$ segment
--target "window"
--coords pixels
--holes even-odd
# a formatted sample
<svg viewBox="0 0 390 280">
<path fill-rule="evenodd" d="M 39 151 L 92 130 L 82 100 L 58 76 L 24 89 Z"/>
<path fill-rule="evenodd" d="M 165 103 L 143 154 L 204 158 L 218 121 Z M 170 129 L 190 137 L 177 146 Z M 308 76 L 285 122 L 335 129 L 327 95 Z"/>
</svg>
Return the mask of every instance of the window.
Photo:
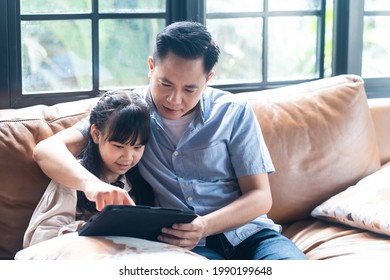
<svg viewBox="0 0 390 280">
<path fill-rule="evenodd" d="M 147 57 L 151 54 L 156 34 L 166 25 L 177 20 L 192 20 L 204 23 L 220 46 L 222 53 L 211 85 L 234 92 L 267 89 L 340 74 L 351 73 L 361 75 L 365 80 L 369 97 L 390 96 L 390 50 L 388 30 L 390 26 L 390 4 L 385 0 L 245 0 L 245 5 L 239 0 L 66 0 L 59 1 L 42 0 L 0 0 L 0 36 L 5 39 L 0 41 L 0 108 L 15 108 L 37 104 L 51 104 L 96 96 L 100 90 L 118 87 L 126 88 L 147 84 Z"/>
<path fill-rule="evenodd" d="M 383 0 L 364 0 L 363 31 L 360 33 L 363 34 L 362 42 L 363 42 L 362 52 L 355 55 L 361 59 L 360 72 L 356 71 L 359 75 L 364 77 L 366 81 L 366 87 L 368 90 L 370 97 L 382 97 L 389 96 L 390 88 L 390 37 L 389 33 L 390 25 L 390 2 Z"/>
<path fill-rule="evenodd" d="M 390 97 L 390 51 L 389 46 L 390 36 L 387 30 L 390 26 L 390 5 L 388 1 L 382 0 L 365 0 L 343 1 L 335 1 L 335 27 L 334 43 L 333 66 L 332 75 L 347 73 L 356 74 L 362 76 L 365 81 L 365 87 L 369 98 Z"/>
<path fill-rule="evenodd" d="M 206 2 L 206 25 L 220 46 L 222 51 L 221 60 L 217 67 L 217 71 L 213 83 L 224 85 L 232 90 L 236 89 L 241 90 L 243 86 L 249 90 L 274 86 L 279 86 L 286 83 L 296 83 L 302 81 L 323 78 L 325 69 L 329 69 L 326 74 L 330 75 L 330 58 L 324 54 L 331 51 L 331 45 L 326 40 L 331 41 L 331 38 L 325 36 L 326 13 L 325 1 L 317 0 L 297 0 L 293 1 L 277 0 L 249 0 L 243 6 L 242 1 L 230 0 L 215 0 Z M 332 24 L 332 20 L 328 18 L 328 23 Z M 327 30 L 332 30 L 329 25 Z"/>
<path fill-rule="evenodd" d="M 390 36 L 385 37 L 389 33 L 390 27 L 390 2 L 382 0 L 366 0 L 364 8 L 363 27 L 363 49 L 362 58 L 361 75 L 368 78 L 373 78 L 378 77 L 382 78 L 390 76 Z"/>
<path fill-rule="evenodd" d="M 166 24 L 166 0 L 133 1 L 107 0 L 66 0 L 60 1 L 38 0 L 20 0 L 14 7 L 20 18 L 14 29 L 20 34 L 17 39 L 20 46 L 14 56 L 18 61 L 21 87 L 15 88 L 11 97 L 13 103 L 24 103 L 24 101 L 63 97 L 65 100 L 73 97 L 92 96 L 100 90 L 116 87 L 129 87 L 134 85 L 147 83 L 147 75 L 146 58 L 152 51 L 155 36 Z"/>
</svg>

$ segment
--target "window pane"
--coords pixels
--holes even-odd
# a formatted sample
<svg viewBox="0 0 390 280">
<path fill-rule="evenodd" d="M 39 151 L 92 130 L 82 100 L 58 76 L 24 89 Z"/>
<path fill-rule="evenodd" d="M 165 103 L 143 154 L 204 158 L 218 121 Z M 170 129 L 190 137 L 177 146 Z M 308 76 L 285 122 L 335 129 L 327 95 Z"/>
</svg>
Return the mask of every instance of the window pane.
<svg viewBox="0 0 390 280">
<path fill-rule="evenodd" d="M 91 12 L 91 0 L 63 0 L 59 1 L 47 0 L 21 0 L 21 14 L 38 13 L 72 13 Z"/>
<path fill-rule="evenodd" d="M 368 16 L 364 18 L 363 48 L 362 67 L 362 77 L 390 77 L 390 32 L 389 34 L 390 26 L 390 17 L 382 16 Z"/>
<path fill-rule="evenodd" d="M 274 17 L 269 19 L 269 23 L 268 68 L 268 76 L 270 81 L 309 79 L 319 77 L 316 70 L 317 22 L 317 17 Z"/>
<path fill-rule="evenodd" d="M 215 19 L 207 20 L 207 27 L 215 40 L 221 49 L 221 54 L 220 59 L 216 67 L 216 74 L 211 83 L 227 84 L 232 83 L 261 82 L 262 78 L 262 21 L 260 18 L 241 18 L 239 19 Z"/>
<path fill-rule="evenodd" d="M 364 2 L 364 6 L 366 11 L 370 11 L 374 10 L 381 11 L 390 10 L 390 1 L 386 0 L 365 0 Z"/>
<path fill-rule="evenodd" d="M 122 19 L 118 20 L 114 19 L 100 21 L 99 39 L 100 67 L 100 87 L 104 88 L 127 87 L 137 85 L 148 84 L 147 76 L 148 72 L 147 59 L 152 54 L 157 33 L 162 30 L 165 25 L 165 20 L 161 19 Z"/>
<path fill-rule="evenodd" d="M 133 1 L 125 0 L 99 0 L 99 12 L 113 12 L 117 13 L 132 12 L 164 12 L 166 5 L 166 0 L 131 0 Z"/>
<path fill-rule="evenodd" d="M 55 91 L 71 91 L 91 89 L 92 85 L 91 24 L 89 20 L 69 20 L 65 21 L 59 20 L 57 21 L 21 21 L 21 28 L 22 50 L 22 88 L 23 94 L 38 92 Z"/>
<path fill-rule="evenodd" d="M 206 1 L 206 11 L 211 13 L 236 12 L 256 12 L 263 11 L 263 0 L 245 0 L 245 6 L 241 0 L 208 0 L 210 1 Z"/>
<path fill-rule="evenodd" d="M 272 11 L 287 11 L 306 10 L 320 10 L 321 8 L 321 0 L 292 0 L 294 1 L 288 0 L 270 0 L 268 1 L 269 5 L 269 10 Z"/>
</svg>

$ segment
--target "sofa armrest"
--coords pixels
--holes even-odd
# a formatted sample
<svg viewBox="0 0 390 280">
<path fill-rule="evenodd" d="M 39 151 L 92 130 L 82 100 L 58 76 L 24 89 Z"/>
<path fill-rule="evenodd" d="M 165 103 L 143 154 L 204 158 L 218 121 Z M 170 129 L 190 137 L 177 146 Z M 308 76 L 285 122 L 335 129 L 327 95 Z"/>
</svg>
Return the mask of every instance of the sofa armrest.
<svg viewBox="0 0 390 280">
<path fill-rule="evenodd" d="M 378 98 L 374 99 L 368 99 L 368 102 L 376 133 L 381 163 L 382 165 L 390 161 L 390 98 Z"/>
</svg>

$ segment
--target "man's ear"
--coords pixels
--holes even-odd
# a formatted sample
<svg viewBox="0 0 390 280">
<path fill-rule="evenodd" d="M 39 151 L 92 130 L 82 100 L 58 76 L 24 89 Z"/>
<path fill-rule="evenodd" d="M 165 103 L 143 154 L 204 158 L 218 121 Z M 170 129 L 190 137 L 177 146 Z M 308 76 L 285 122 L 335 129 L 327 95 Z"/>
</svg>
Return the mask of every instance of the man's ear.
<svg viewBox="0 0 390 280">
<path fill-rule="evenodd" d="M 90 133 L 93 140 L 95 144 L 98 144 L 99 142 L 100 131 L 97 128 L 95 124 L 92 124 L 91 126 Z"/>
<path fill-rule="evenodd" d="M 208 82 L 212 79 L 215 73 L 215 72 L 213 69 L 209 74 L 206 79 L 206 82 L 203 89 L 204 91 L 206 87 Z"/>
<path fill-rule="evenodd" d="M 210 81 L 213 77 L 215 73 L 215 70 L 212 70 L 207 77 L 206 82 L 206 83 Z"/>
<path fill-rule="evenodd" d="M 155 66 L 154 63 L 154 61 L 151 55 L 150 57 L 149 55 L 148 60 L 148 64 L 149 68 L 148 77 L 150 79 Z"/>
</svg>

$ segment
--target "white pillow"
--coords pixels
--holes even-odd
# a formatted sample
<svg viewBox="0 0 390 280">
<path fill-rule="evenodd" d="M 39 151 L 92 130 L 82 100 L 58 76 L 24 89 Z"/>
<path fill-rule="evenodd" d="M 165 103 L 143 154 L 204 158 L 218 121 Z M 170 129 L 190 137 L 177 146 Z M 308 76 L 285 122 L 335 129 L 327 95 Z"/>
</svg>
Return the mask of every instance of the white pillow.
<svg viewBox="0 0 390 280">
<path fill-rule="evenodd" d="M 63 235 L 31 246 L 19 251 L 15 256 L 15 260 L 88 260 L 101 259 L 105 260 L 110 259 L 130 259 L 139 260 L 162 259 L 167 260 L 171 259 L 175 260 L 201 260 L 205 258 L 190 251 L 174 246 L 163 243 L 128 237 L 89 237 L 79 236 L 76 232 Z"/>
<path fill-rule="evenodd" d="M 311 213 L 313 217 L 325 220 L 336 222 L 382 234 L 390 235 L 390 164 L 388 164 L 376 172 L 360 180 L 357 184 L 350 187 L 344 191 L 332 197 L 315 208 Z"/>
</svg>

